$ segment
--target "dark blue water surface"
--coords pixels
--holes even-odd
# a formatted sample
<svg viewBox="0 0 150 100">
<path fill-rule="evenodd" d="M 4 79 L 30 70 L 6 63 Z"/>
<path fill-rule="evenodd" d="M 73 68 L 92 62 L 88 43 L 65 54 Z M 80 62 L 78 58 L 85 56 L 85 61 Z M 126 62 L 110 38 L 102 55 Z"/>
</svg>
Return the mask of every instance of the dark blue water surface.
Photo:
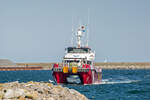
<svg viewBox="0 0 150 100">
<path fill-rule="evenodd" d="M 86 96 L 91 100 L 150 100 L 150 70 L 103 70 L 103 79 L 101 84 L 89 85 L 63 85 L 69 88 L 72 88 L 80 92 Z M 47 70 L 43 70 L 41 71 L 0 71 L 0 83 L 10 82 L 14 81 L 25 82 L 32 81 L 36 81 L 41 82 L 39 81 L 48 82 L 53 80 L 51 73 L 52 72 Z"/>
</svg>

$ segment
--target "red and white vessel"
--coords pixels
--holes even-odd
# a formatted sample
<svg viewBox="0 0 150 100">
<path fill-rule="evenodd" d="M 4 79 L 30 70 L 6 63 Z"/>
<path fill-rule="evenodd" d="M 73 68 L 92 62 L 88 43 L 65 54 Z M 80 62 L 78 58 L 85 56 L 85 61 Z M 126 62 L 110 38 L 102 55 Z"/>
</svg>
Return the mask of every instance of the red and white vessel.
<svg viewBox="0 0 150 100">
<path fill-rule="evenodd" d="M 72 84 L 70 83 L 77 84 L 91 84 L 100 83 L 102 78 L 102 70 L 103 69 L 94 67 L 94 63 L 93 62 L 95 58 L 95 53 L 90 50 L 92 49 L 87 46 L 85 46 L 81 45 L 81 41 L 83 37 L 86 34 L 88 34 L 85 29 L 86 29 L 85 26 L 87 25 L 80 25 L 76 32 L 74 33 L 76 34 L 77 46 L 69 47 L 65 49 L 66 51 L 66 53 L 63 59 L 62 64 L 54 64 L 52 69 L 53 71 L 53 76 L 57 84 Z"/>
</svg>

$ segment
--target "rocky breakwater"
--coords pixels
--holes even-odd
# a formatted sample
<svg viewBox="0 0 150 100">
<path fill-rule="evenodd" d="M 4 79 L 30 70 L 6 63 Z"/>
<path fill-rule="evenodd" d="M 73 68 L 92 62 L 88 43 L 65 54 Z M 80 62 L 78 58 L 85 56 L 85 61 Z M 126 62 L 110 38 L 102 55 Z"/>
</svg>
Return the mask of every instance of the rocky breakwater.
<svg viewBox="0 0 150 100">
<path fill-rule="evenodd" d="M 11 82 L 9 83 L 1 83 L 0 86 L 0 100 L 89 100 L 86 97 L 75 90 L 60 86 L 61 85 L 54 85 L 50 83 L 38 82 L 31 82 L 33 81 L 26 83 Z"/>
</svg>

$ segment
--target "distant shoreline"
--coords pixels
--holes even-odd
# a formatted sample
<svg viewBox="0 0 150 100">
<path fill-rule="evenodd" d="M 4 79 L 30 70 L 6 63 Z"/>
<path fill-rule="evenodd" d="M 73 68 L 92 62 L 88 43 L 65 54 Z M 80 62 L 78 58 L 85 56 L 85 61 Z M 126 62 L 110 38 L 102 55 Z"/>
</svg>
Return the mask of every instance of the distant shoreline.
<svg viewBox="0 0 150 100">
<path fill-rule="evenodd" d="M 150 70 L 150 62 L 111 62 L 107 63 L 97 62 L 93 64 L 96 66 L 94 67 L 99 67 L 103 69 L 120 69 L 125 70 L 130 69 L 134 70 L 135 69 L 145 69 L 149 70 L 148 69 Z M 24 70 L 51 70 L 54 63 L 16 63 L 13 65 L 0 65 L 0 71 L 9 71 Z"/>
<path fill-rule="evenodd" d="M 103 69 L 150 69 L 150 62 L 113 62 L 109 63 L 111 62 L 107 63 L 97 62 L 93 64 L 97 67 L 101 67 Z M 52 65 L 55 63 L 15 63 L 18 65 L 34 65 L 41 66 L 43 70 L 51 70 L 52 69 Z"/>
<path fill-rule="evenodd" d="M 112 62 L 110 63 L 95 63 L 95 66 L 101 67 L 103 69 L 150 69 L 150 62 L 117 62 L 119 63 L 114 62 L 116 63 Z"/>
</svg>

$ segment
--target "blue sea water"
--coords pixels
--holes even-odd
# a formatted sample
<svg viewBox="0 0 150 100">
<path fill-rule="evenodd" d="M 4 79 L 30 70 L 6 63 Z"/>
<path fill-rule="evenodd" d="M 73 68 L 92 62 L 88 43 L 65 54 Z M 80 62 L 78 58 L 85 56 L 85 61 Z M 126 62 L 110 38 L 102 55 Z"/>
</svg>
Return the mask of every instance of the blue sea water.
<svg viewBox="0 0 150 100">
<path fill-rule="evenodd" d="M 103 70 L 103 78 L 101 84 L 87 85 L 64 85 L 65 87 L 72 88 L 80 92 L 86 96 L 91 100 L 150 100 L 150 70 Z M 46 82 L 53 81 L 52 75 L 52 72 L 48 70 L 44 70 L 40 71 L 0 71 L 0 83 L 10 82 L 17 81 L 22 82 L 35 81 L 42 82 L 40 81 Z"/>
</svg>

